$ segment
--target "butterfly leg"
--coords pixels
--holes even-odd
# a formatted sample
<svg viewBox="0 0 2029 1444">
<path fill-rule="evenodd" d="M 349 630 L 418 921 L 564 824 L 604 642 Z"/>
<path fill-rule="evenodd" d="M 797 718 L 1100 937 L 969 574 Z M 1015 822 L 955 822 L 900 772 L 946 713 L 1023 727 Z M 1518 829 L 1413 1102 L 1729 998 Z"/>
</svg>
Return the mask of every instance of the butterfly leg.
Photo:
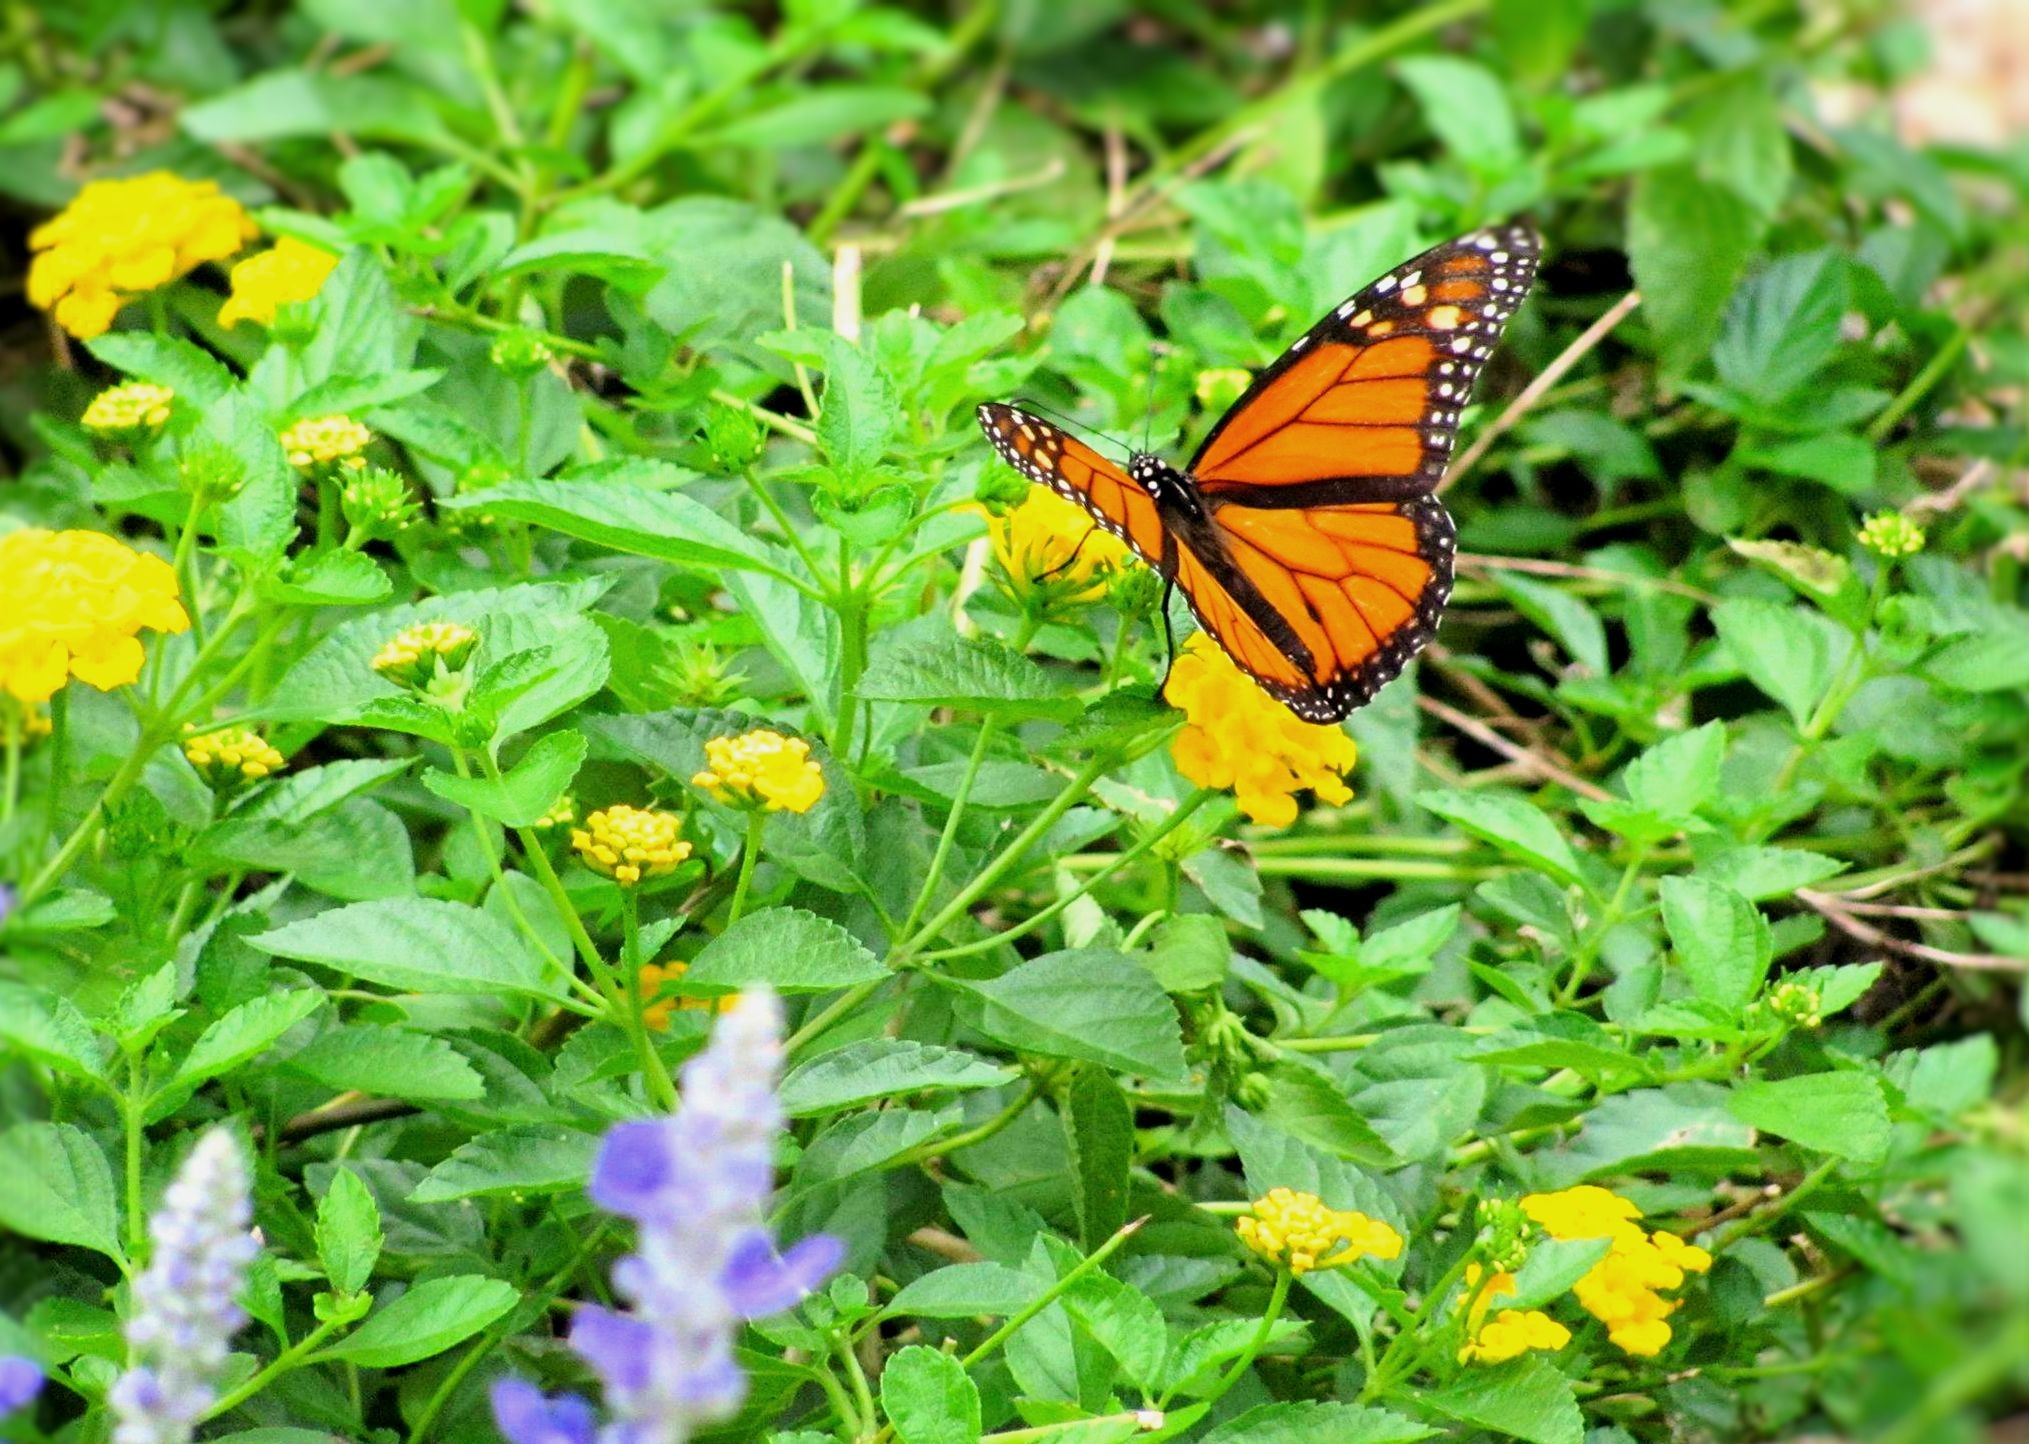
<svg viewBox="0 0 2029 1444">
<path fill-rule="evenodd" d="M 1060 563 L 1037 575 L 1034 580 L 1038 582 L 1047 581 L 1061 573 L 1068 571 L 1075 563 L 1087 543 L 1103 529 L 1095 523 L 1079 541 L 1070 556 Z"/>
<path fill-rule="evenodd" d="M 1158 607 L 1165 641 L 1166 663 L 1162 678 L 1155 695 L 1160 698 L 1164 695 L 1171 670 L 1176 659 L 1176 649 L 1169 616 L 1169 602 L 1176 585 L 1174 574 L 1166 576 Z"/>
</svg>

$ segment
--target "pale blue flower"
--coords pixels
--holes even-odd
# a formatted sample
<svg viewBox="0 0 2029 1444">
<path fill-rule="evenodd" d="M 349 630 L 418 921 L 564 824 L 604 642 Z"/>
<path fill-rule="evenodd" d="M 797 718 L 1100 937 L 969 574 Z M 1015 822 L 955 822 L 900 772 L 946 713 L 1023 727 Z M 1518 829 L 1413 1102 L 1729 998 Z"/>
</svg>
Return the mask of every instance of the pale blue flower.
<svg viewBox="0 0 2029 1444">
<path fill-rule="evenodd" d="M 242 1152 L 228 1131 L 215 1128 L 201 1138 L 171 1184 L 148 1226 L 152 1247 L 147 1270 L 134 1282 L 125 1332 L 130 1365 L 108 1394 L 114 1420 L 112 1444 L 188 1444 L 201 1417 L 216 1400 L 216 1383 L 228 1359 L 231 1338 L 247 1320 L 236 1300 L 260 1243 L 251 1230 L 250 1178 Z"/>
<path fill-rule="evenodd" d="M 37 1363 L 25 1357 L 13 1356 L 0 1356 L 0 1418 L 8 1415 L 30 1403 L 40 1391 L 45 1379 L 43 1371 Z"/>
<path fill-rule="evenodd" d="M 778 1254 L 764 1220 L 774 1180 L 773 1154 L 784 1121 L 776 1090 L 781 1061 L 781 1008 L 772 992 L 746 993 L 720 1017 L 711 1043 L 682 1069 L 682 1106 L 675 1116 L 625 1122 L 608 1131 L 587 1188 L 595 1203 L 636 1223 L 637 1250 L 614 1265 L 613 1284 L 628 1310 L 584 1306 L 574 1319 L 569 1342 L 601 1378 L 608 1421 L 594 1436 L 575 1396 L 546 1400 L 528 1385 L 506 1380 L 493 1391 L 496 1421 L 515 1444 L 676 1444 L 738 1411 L 748 1384 L 732 1353 L 741 1323 L 791 1308 L 838 1269 L 844 1246 L 830 1236 L 813 1236 Z"/>
</svg>

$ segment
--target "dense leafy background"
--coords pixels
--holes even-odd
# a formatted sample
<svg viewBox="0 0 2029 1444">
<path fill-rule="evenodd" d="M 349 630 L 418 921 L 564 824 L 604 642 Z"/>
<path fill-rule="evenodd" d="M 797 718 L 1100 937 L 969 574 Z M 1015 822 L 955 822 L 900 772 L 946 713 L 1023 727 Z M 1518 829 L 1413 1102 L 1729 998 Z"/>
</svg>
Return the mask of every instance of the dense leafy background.
<svg viewBox="0 0 2029 1444">
<path fill-rule="evenodd" d="M 263 1381 L 215 1428 L 254 1441 L 488 1438 L 481 1385 L 501 1369 L 566 1379 L 553 1304 L 589 1293 L 619 1243 L 580 1192 L 597 1132 L 652 1097 L 624 1028 L 570 1015 L 563 912 L 526 869 L 527 825 L 568 784 L 585 806 L 657 796 L 690 815 L 699 861 L 642 900 L 655 957 L 688 960 L 695 994 L 770 981 L 797 1015 L 784 1226 L 848 1238 L 852 1277 L 750 1343 L 755 1396 L 735 1435 L 893 1425 L 903 1441 L 1125 1437 L 1145 1403 L 1221 1442 L 1422 1437 L 1974 1439 L 2029 1386 L 2021 1012 L 2029 614 L 2024 608 L 2025 148 L 1906 143 L 1886 102 L 1927 59 L 1921 25 L 1892 7 L 1453 0 L 1427 6 L 1069 4 L 666 6 L 643 0 L 315 0 L 245 7 L 83 1 L 10 10 L 0 52 L 4 257 L 88 175 L 162 168 L 219 181 L 264 223 L 346 254 L 287 336 L 216 325 L 220 280 L 205 270 L 81 348 L 5 293 L 0 416 L 12 520 L 172 541 L 187 518 L 174 456 L 226 456 L 243 489 L 201 512 L 195 603 L 222 644 L 164 643 L 143 705 L 73 687 L 62 754 L 31 747 L 0 845 L 33 893 L 0 941 L 0 1342 L 63 1368 L 40 1425 L 71 1439 L 120 1359 L 114 1312 L 139 1213 L 202 1121 L 229 1115 L 258 1143 L 267 1256 L 242 1345 Z M 1547 236 L 1544 278 L 1484 380 L 1470 438 L 1610 309 L 1611 323 L 1449 492 L 1468 556 L 1439 649 L 1357 718 L 1359 799 L 1267 833 L 1215 799 L 1179 823 L 1150 593 L 1040 617 L 979 582 L 975 490 L 1002 488 L 970 407 L 1019 392 L 1108 432 L 1182 449 L 1209 424 L 1199 405 L 1367 278 L 1435 238 L 1522 212 Z M 1388 1346 L 1472 1240 L 1477 1199 L 1603 1181 L 1716 1252 L 1659 1360 L 1624 1358 L 1600 1338 L 1492 1371 Z M 1191 1406 L 1247 1344 L 1269 1288 L 1218 1208 L 1282 1183 L 1393 1221 L 1411 1245 L 1385 1276 L 1322 1276 L 1207 1417 Z M 726 925 L 742 822 L 686 787 L 731 709 L 809 736 L 830 782 L 817 811 L 768 823 L 749 913 Z M 359 548 L 298 499 L 273 430 L 336 410 L 360 417 L 423 504 L 415 525 Z M 457 731 L 365 670 L 380 642 L 412 618 L 458 618 L 482 631 L 480 694 Z M 164 694 L 264 727 L 292 761 L 282 778 L 228 805 L 151 728 Z M 187 404 L 160 450 L 113 456 L 77 428 L 86 398 L 123 374 L 171 384 Z M 567 869 L 565 893 L 610 957 L 623 924 L 612 886 Z M 1140 1214 L 1153 1220 L 1007 1341 L 988 1338 Z M 1863 517 L 1888 509 L 1928 529 L 1922 553 L 1891 564 L 1855 540 Z M 139 738 L 153 753 L 98 826 L 92 805 Z M 710 1014 L 684 1009 L 657 1040 L 666 1063 L 694 1048 Z"/>
</svg>

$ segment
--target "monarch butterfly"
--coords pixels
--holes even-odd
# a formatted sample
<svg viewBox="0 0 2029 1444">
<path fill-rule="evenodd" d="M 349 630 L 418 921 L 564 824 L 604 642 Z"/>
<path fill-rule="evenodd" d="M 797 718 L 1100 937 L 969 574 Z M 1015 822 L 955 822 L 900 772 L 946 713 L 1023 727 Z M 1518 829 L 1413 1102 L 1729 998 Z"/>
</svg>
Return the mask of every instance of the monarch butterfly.
<svg viewBox="0 0 2029 1444">
<path fill-rule="evenodd" d="M 1124 468 L 1055 426 L 1008 403 L 979 407 L 980 424 L 1000 455 L 1020 473 L 1079 504 L 1166 580 L 1183 591 L 1199 624 L 1267 691 L 1308 722 L 1334 723 L 1365 703 L 1430 639 L 1450 592 L 1456 529 L 1434 492 L 1447 467 L 1459 417 L 1482 365 L 1534 279 L 1540 244 L 1531 229 L 1519 225 L 1479 230 L 1426 251 L 1376 280 L 1324 317 L 1253 381 L 1181 471 L 1151 453 L 1133 452 Z"/>
</svg>

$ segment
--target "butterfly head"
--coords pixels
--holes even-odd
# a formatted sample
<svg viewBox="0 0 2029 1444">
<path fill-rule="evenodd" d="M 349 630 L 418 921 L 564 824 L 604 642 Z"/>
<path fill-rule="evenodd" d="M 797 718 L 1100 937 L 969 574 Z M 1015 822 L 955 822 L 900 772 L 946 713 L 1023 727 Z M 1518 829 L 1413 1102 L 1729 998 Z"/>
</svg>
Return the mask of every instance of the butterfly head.
<svg viewBox="0 0 2029 1444">
<path fill-rule="evenodd" d="M 1159 505 L 1181 510 L 1194 515 L 1200 511 L 1195 488 L 1184 475 L 1156 454 L 1148 452 L 1132 452 L 1126 465 L 1129 478 Z"/>
</svg>

